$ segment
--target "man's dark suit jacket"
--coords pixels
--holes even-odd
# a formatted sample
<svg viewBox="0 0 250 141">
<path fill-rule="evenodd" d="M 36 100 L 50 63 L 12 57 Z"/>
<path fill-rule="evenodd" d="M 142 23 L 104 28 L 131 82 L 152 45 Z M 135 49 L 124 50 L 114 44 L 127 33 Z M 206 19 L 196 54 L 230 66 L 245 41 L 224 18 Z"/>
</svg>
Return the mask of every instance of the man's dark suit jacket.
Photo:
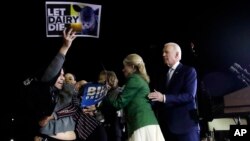
<svg viewBox="0 0 250 141">
<path fill-rule="evenodd" d="M 169 83 L 166 86 L 166 82 L 168 69 L 164 71 L 158 80 L 160 80 L 158 85 L 156 85 L 155 89 L 166 95 L 166 103 L 156 103 L 156 111 L 161 127 L 170 131 L 176 134 L 181 134 L 186 133 L 192 129 L 199 130 L 196 102 L 197 81 L 197 77 L 196 70 L 192 67 L 186 66 L 180 63 L 175 70 Z"/>
</svg>

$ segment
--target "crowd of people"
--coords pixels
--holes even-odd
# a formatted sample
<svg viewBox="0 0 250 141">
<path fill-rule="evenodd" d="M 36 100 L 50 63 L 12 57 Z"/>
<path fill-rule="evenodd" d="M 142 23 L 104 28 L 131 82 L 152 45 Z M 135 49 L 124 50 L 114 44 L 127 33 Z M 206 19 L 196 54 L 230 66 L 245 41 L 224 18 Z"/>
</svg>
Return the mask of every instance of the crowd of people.
<svg viewBox="0 0 250 141">
<path fill-rule="evenodd" d="M 163 48 L 163 60 L 166 65 L 165 69 L 158 77 L 154 87 L 154 91 L 150 92 L 150 78 L 147 72 L 145 63 L 143 59 L 139 54 L 133 53 L 127 55 L 123 61 L 123 73 L 126 81 L 123 85 L 119 85 L 119 80 L 115 72 L 111 70 L 101 70 L 97 83 L 103 84 L 107 90 L 105 97 L 99 102 L 89 106 L 83 107 L 80 105 L 82 100 L 80 95 L 88 82 L 83 79 L 77 81 L 77 77 L 72 73 L 69 72 L 65 73 L 63 67 L 66 55 L 76 37 L 76 33 L 70 28 L 66 33 L 66 28 L 63 32 L 63 44 L 54 58 L 36 82 L 31 103 L 33 112 L 35 116 L 34 129 L 36 129 L 33 136 L 35 141 L 58 141 L 62 140 L 91 141 L 165 141 L 196 141 L 200 140 L 199 134 L 200 131 L 196 104 L 197 76 L 195 68 L 185 65 L 180 62 L 182 54 L 180 46 L 172 42 L 166 43 Z"/>
</svg>

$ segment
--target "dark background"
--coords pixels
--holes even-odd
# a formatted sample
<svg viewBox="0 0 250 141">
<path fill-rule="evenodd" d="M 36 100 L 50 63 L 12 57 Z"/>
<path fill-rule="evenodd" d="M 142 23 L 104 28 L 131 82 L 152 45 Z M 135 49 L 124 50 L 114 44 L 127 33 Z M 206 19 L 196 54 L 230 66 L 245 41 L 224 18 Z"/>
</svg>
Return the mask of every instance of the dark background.
<svg viewBox="0 0 250 141">
<path fill-rule="evenodd" d="M 91 0 L 79 1 L 80 2 L 102 5 L 100 34 L 100 38 L 77 38 L 73 43 L 66 57 L 65 68 L 66 72 L 70 72 L 75 74 L 78 80 L 83 79 L 90 81 L 96 80 L 98 74 L 104 67 L 109 70 L 113 70 L 117 73 L 122 85 L 124 81 L 122 73 L 122 61 L 125 56 L 131 53 L 137 53 L 141 55 L 145 61 L 148 72 L 151 77 L 163 66 L 162 59 L 162 50 L 164 43 L 171 41 L 177 43 L 181 46 L 183 53 L 182 63 L 196 67 L 198 74 L 199 82 L 203 77 L 212 72 L 223 71 L 227 71 L 230 65 L 236 62 L 240 64 L 244 68 L 250 69 L 250 3 L 245 1 L 232 1 L 218 2 L 204 1 L 200 2 L 190 1 L 186 2 L 180 1 L 154 1 L 134 3 L 134 1 L 111 1 Z M 10 91 L 6 94 L 8 103 L 4 116 L 3 123 L 8 125 L 4 129 L 8 139 L 13 138 L 18 140 L 28 136 L 27 130 L 25 127 L 27 120 L 25 110 L 20 100 L 23 95 L 22 91 L 23 87 L 22 82 L 27 78 L 34 75 L 49 63 L 60 47 L 62 43 L 62 38 L 46 38 L 46 31 L 45 6 L 45 1 L 33 0 L 28 0 L 24 2 L 14 2 L 7 5 L 10 10 L 6 11 L 4 17 L 6 17 L 3 28 L 8 31 L 2 33 L 4 37 L 5 48 L 2 53 L 8 55 L 1 60 L 5 63 L 7 74 L 11 71 L 10 78 Z M 194 49 L 191 48 L 191 43 L 194 43 Z M 14 117 L 14 121 L 10 120 Z"/>
</svg>

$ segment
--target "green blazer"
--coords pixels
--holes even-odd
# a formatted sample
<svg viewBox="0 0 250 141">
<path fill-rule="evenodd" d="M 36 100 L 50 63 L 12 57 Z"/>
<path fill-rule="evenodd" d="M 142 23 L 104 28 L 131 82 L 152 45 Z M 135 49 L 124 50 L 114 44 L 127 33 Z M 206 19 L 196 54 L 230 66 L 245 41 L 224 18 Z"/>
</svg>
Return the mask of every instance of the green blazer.
<svg viewBox="0 0 250 141">
<path fill-rule="evenodd" d="M 133 133 L 136 130 L 142 127 L 149 125 L 158 125 L 158 122 L 152 109 L 151 105 L 147 96 L 150 92 L 149 86 L 147 82 L 138 74 L 134 74 L 130 75 L 127 79 L 127 81 L 123 90 L 121 94 L 116 98 L 112 97 L 113 96 L 108 95 L 108 101 L 109 101 L 111 105 L 118 109 L 124 109 L 126 122 L 127 124 L 128 136 L 130 137 Z"/>
</svg>

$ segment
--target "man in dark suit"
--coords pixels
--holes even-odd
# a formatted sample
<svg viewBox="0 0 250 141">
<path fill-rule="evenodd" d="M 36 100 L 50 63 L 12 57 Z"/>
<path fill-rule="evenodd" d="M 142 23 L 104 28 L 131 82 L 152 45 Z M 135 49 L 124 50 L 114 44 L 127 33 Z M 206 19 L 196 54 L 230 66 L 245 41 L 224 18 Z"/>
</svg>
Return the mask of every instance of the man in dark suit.
<svg viewBox="0 0 250 141">
<path fill-rule="evenodd" d="M 161 77 L 157 80 L 159 84 L 155 86 L 155 91 L 150 93 L 148 96 L 152 101 L 156 101 L 154 104 L 156 112 L 160 125 L 162 131 L 166 140 L 173 141 L 200 141 L 200 131 L 199 127 L 197 110 L 196 101 L 197 81 L 197 77 L 196 70 L 192 67 L 186 66 L 180 63 L 181 57 L 181 49 L 179 45 L 175 43 L 170 42 L 165 44 L 163 50 L 163 57 L 164 63 L 168 66 Z"/>
</svg>

